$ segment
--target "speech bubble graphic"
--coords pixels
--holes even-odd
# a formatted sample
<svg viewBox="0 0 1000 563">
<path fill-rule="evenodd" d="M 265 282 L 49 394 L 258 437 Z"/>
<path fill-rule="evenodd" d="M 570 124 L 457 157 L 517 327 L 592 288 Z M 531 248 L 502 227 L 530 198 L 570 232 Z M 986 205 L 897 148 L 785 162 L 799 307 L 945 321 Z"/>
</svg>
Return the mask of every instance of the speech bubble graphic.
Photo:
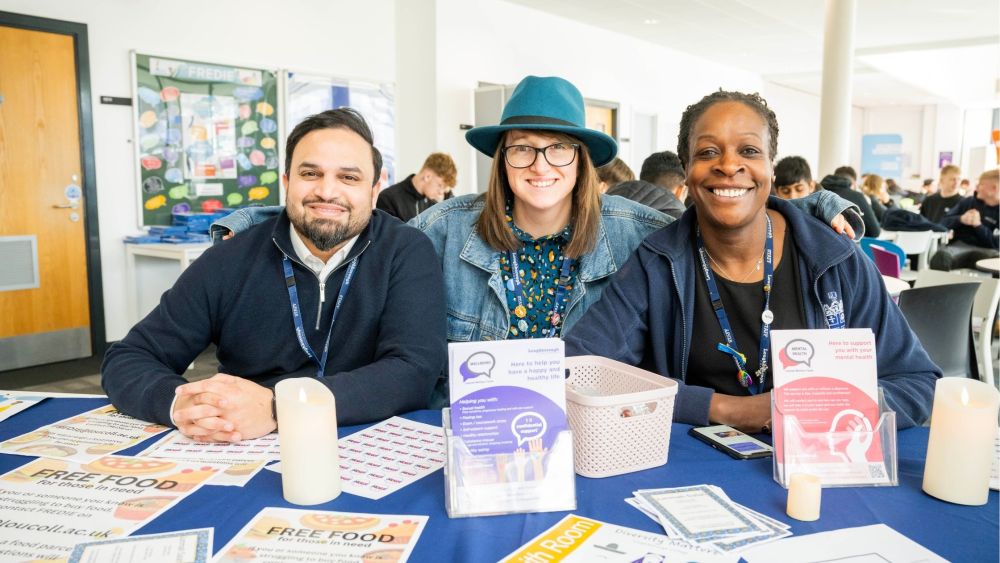
<svg viewBox="0 0 1000 563">
<path fill-rule="evenodd" d="M 527 412 L 517 415 L 511 422 L 511 431 L 517 439 L 517 445 L 521 446 L 526 442 L 544 435 L 547 428 L 547 421 L 543 416 L 535 412 Z"/>
<path fill-rule="evenodd" d="M 803 339 L 795 339 L 788 342 L 782 350 L 779 358 L 785 368 L 801 364 L 811 367 L 811 362 L 815 354 L 815 349 L 811 343 Z"/>
<path fill-rule="evenodd" d="M 466 381 L 484 375 L 488 377 L 492 377 L 492 371 L 496 362 L 494 357 L 490 354 L 486 352 L 476 352 L 469 357 L 459 368 L 463 381 Z"/>
</svg>

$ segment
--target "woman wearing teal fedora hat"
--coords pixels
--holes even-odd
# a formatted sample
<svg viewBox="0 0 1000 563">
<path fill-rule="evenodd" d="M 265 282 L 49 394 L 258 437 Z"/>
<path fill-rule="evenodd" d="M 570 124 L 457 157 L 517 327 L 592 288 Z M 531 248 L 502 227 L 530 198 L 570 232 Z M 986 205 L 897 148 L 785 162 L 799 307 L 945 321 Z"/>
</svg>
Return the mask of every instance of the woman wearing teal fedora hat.
<svg viewBox="0 0 1000 563">
<path fill-rule="evenodd" d="M 618 196 L 600 196 L 595 168 L 611 161 L 617 153 L 617 143 L 608 135 L 585 127 L 584 99 L 576 87 L 562 78 L 528 76 L 518 84 L 504 108 L 500 124 L 474 128 L 465 137 L 474 148 L 494 159 L 486 193 L 457 197 L 432 207 L 410 222 L 429 236 L 443 262 L 449 342 L 561 336 L 576 323 L 647 235 L 670 224 L 673 218 Z M 850 204 L 826 194 L 799 204 L 831 222 Z"/>
</svg>

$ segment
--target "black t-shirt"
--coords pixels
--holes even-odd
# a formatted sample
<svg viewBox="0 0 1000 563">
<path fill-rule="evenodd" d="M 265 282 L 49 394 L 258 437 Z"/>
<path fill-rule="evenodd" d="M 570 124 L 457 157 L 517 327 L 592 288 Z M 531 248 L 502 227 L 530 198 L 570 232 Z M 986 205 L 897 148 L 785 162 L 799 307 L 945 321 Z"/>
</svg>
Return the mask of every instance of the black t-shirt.
<svg viewBox="0 0 1000 563">
<path fill-rule="evenodd" d="M 745 396 L 751 393 L 739 383 L 735 362 L 730 355 L 717 350 L 717 343 L 726 343 L 710 300 L 708 287 L 699 267 L 697 272 L 692 343 L 689 354 L 686 384 L 707 387 L 726 395 Z M 761 318 L 764 305 L 763 280 L 753 283 L 738 283 L 726 279 L 716 273 L 715 278 L 722 301 L 739 350 L 747 359 L 746 371 L 756 378 L 755 373 L 759 367 Z M 770 308 L 775 317 L 770 329 L 806 329 L 804 309 L 799 281 L 797 250 L 785 229 L 782 260 L 776 265 L 774 282 L 771 292 Z M 771 372 L 775 359 L 770 353 L 764 390 L 771 390 L 773 386 Z M 693 243 L 695 254 L 697 258 L 697 246 Z"/>
<path fill-rule="evenodd" d="M 935 193 L 925 198 L 921 205 L 920 214 L 932 222 L 936 223 L 940 223 L 941 219 L 962 199 L 961 195 L 957 193 L 949 197 L 944 197 L 939 193 Z"/>
</svg>

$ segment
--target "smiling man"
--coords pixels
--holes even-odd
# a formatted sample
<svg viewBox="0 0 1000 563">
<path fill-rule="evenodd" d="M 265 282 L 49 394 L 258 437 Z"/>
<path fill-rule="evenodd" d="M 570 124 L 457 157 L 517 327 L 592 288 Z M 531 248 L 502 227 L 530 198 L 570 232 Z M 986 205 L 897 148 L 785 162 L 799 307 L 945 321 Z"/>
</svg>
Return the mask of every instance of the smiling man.
<svg viewBox="0 0 1000 563">
<path fill-rule="evenodd" d="M 336 399 L 339 424 L 364 423 L 427 406 L 431 389 L 446 360 L 443 282 L 437 257 L 427 236 L 373 208 L 378 194 L 381 158 L 366 122 L 354 109 L 342 108 L 311 116 L 294 128 L 286 143 L 286 211 L 207 251 L 185 271 L 157 308 L 108 350 L 102 371 L 104 391 L 120 410 L 141 419 L 173 425 L 190 437 L 230 442 L 261 436 L 276 429 L 272 387 L 286 377 L 317 377 L 330 388 Z M 180 374 L 210 342 L 218 346 L 219 374 L 190 384 Z"/>
</svg>

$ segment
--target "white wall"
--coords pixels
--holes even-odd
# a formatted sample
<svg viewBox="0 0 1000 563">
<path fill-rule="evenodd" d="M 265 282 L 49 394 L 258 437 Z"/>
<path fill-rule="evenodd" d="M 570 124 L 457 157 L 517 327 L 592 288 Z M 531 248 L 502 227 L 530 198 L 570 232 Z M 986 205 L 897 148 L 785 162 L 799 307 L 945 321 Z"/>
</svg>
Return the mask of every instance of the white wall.
<svg viewBox="0 0 1000 563">
<path fill-rule="evenodd" d="M 632 110 L 658 114 L 658 149 L 675 151 L 680 116 L 685 107 L 718 88 L 760 91 L 762 84 L 759 75 L 720 65 L 663 47 L 499 0 L 437 0 L 437 47 L 438 114 L 437 145 L 455 158 L 459 171 L 459 182 L 455 193 L 475 192 L 474 150 L 466 143 L 459 124 L 474 122 L 473 91 L 479 81 L 514 85 L 528 74 L 561 76 L 575 84 L 585 97 L 621 103 L 620 136 L 630 137 Z M 628 162 L 633 161 L 629 145 L 624 142 L 619 154 Z"/>
<path fill-rule="evenodd" d="M 779 128 L 779 142 L 776 160 L 789 156 L 802 156 L 809 164 L 814 180 L 818 182 L 822 177 L 818 170 L 819 145 L 820 97 L 771 82 L 765 82 L 762 94 L 778 118 Z"/>
<path fill-rule="evenodd" d="M 266 68 L 284 68 L 389 81 L 395 81 L 394 6 L 390 0 L 368 0 L 362 4 L 345 0 L 261 2 L 234 0 L 176 0 L 169 2 L 122 0 L 2 0 L 0 10 L 87 24 L 88 28 L 92 95 L 96 101 L 100 95 L 131 97 L 130 50 Z M 137 232 L 137 197 L 132 140 L 132 109 L 127 107 L 93 104 L 95 152 L 107 340 L 121 339 L 130 327 L 126 315 L 123 236 Z"/>
</svg>

